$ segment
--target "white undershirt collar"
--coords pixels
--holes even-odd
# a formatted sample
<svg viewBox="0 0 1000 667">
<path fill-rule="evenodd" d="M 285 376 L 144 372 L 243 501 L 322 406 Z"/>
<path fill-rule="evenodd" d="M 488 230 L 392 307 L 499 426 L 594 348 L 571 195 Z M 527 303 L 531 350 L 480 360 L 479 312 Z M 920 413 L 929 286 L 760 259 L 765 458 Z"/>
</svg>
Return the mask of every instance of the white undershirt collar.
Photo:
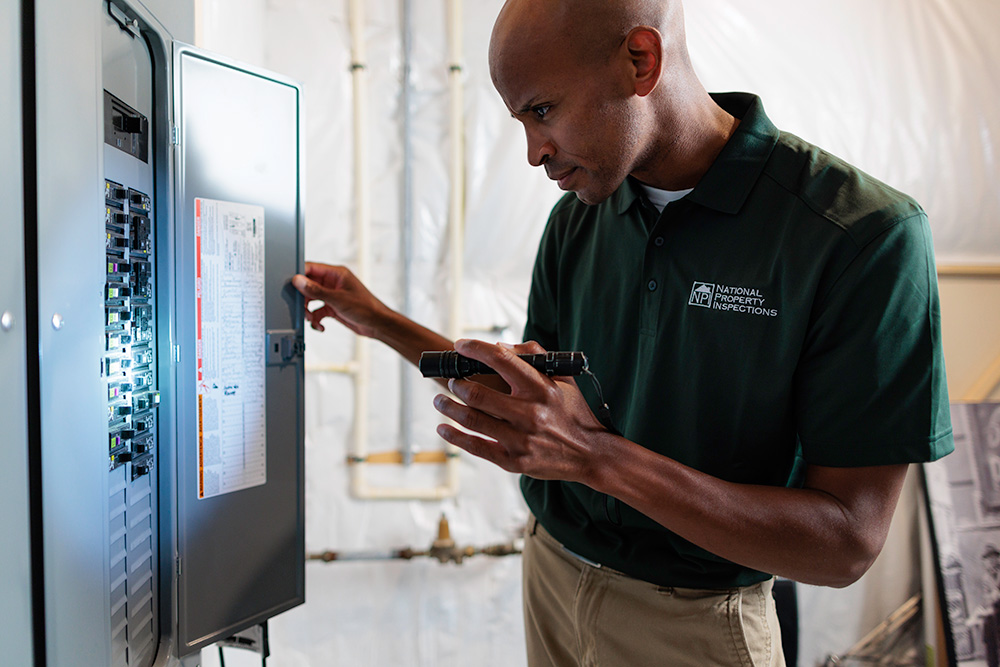
<svg viewBox="0 0 1000 667">
<path fill-rule="evenodd" d="M 663 190 L 640 183 L 650 203 L 661 213 L 667 204 L 680 199 L 694 190 L 692 188 L 676 191 Z"/>
</svg>

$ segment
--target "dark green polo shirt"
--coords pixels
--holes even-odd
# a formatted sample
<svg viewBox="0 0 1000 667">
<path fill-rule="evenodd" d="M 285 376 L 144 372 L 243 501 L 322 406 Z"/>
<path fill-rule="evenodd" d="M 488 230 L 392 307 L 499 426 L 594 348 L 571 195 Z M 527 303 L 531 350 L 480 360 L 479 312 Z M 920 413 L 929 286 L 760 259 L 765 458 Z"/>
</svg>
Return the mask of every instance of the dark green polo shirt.
<svg viewBox="0 0 1000 667">
<path fill-rule="evenodd" d="M 602 204 L 587 206 L 570 193 L 554 207 L 540 245 L 533 276 L 525 340 L 537 340 L 548 350 L 583 350 L 601 383 L 616 426 L 628 439 L 698 470 L 734 482 L 800 487 L 802 464 L 842 467 L 933 461 L 953 450 L 940 333 L 935 263 L 926 215 L 913 200 L 823 151 L 771 125 L 757 96 L 729 93 L 713 97 L 742 123 L 694 191 L 657 213 L 631 178 Z M 635 510 L 583 485 L 522 477 L 522 489 L 530 509 L 557 540 L 581 556 L 659 585 L 710 588 L 752 584 L 769 576 L 718 557 L 682 539 Z M 599 405 L 590 382 L 578 382 L 593 410 Z"/>
</svg>

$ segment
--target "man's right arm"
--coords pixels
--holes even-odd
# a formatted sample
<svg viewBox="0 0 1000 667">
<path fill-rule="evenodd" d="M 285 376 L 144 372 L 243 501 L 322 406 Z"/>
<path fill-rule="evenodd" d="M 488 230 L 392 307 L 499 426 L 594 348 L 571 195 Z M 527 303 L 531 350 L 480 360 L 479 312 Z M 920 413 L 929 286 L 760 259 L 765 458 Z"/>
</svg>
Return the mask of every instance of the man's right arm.
<svg viewBox="0 0 1000 667">
<path fill-rule="evenodd" d="M 305 298 L 307 302 L 305 316 L 315 330 L 324 331 L 323 320 L 331 316 L 356 334 L 378 340 L 388 345 L 412 364 L 417 365 L 422 352 L 452 350 L 454 346 L 452 341 L 391 309 L 373 295 L 347 267 L 307 262 L 305 274 L 292 277 L 292 284 Z M 494 376 L 481 376 L 476 379 L 498 390 L 508 390 L 506 383 Z M 321 306 L 310 309 L 310 302 L 321 301 Z M 438 380 L 441 385 L 447 387 L 447 380 Z"/>
</svg>

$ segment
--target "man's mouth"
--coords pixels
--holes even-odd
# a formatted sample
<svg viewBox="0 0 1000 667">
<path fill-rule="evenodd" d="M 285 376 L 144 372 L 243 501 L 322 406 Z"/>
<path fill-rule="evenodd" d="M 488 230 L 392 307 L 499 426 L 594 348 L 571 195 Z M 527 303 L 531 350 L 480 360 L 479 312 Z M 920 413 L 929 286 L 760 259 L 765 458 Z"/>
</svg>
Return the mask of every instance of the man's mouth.
<svg viewBox="0 0 1000 667">
<path fill-rule="evenodd" d="M 553 174 L 549 173 L 549 178 L 556 181 L 561 189 L 566 190 L 567 188 L 570 177 L 574 174 L 577 168 L 575 167 Z"/>
</svg>

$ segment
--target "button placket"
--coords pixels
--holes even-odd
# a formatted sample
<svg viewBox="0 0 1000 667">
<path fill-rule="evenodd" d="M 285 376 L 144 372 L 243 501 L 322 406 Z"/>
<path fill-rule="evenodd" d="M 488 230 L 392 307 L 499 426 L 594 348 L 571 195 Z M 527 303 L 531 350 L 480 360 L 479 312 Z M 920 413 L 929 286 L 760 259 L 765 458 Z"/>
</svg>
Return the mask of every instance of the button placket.
<svg viewBox="0 0 1000 667">
<path fill-rule="evenodd" d="M 674 223 L 678 215 L 682 215 L 687 205 L 682 201 L 669 203 L 661 213 L 647 210 L 643 213 L 649 216 L 649 234 L 644 253 L 643 271 L 640 275 L 645 281 L 645 289 L 641 289 L 640 326 L 640 333 L 649 336 L 655 336 L 663 300 L 667 298 L 663 291 L 667 278 L 665 271 L 669 258 L 665 251 L 669 240 L 675 232 Z"/>
</svg>

